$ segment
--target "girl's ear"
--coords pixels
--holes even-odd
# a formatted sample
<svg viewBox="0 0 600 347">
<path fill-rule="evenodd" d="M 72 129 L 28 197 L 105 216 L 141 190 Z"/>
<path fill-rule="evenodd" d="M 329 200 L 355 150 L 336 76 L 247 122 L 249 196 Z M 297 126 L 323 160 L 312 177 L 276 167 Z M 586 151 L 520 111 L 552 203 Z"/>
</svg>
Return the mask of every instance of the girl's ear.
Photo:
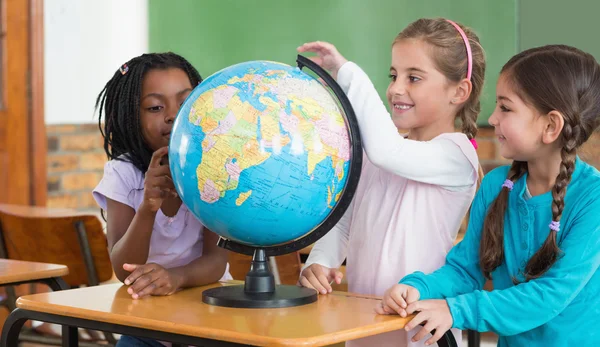
<svg viewBox="0 0 600 347">
<path fill-rule="evenodd" d="M 547 114 L 544 118 L 546 120 L 543 131 L 542 136 L 542 142 L 545 144 L 550 144 L 554 142 L 559 138 L 562 131 L 565 123 L 563 115 L 559 111 L 553 110 Z"/>
<path fill-rule="evenodd" d="M 458 83 L 454 89 L 454 93 L 451 97 L 451 104 L 460 105 L 468 100 L 472 90 L 472 85 L 471 81 L 465 78 Z"/>
</svg>

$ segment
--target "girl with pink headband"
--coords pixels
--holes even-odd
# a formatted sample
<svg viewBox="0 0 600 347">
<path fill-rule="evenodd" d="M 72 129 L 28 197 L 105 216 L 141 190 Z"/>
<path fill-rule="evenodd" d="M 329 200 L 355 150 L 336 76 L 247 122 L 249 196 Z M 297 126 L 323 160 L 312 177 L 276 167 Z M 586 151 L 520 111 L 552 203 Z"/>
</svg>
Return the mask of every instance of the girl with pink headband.
<svg viewBox="0 0 600 347">
<path fill-rule="evenodd" d="M 324 237 L 315 244 L 300 277 L 299 284 L 313 288 L 324 294 L 331 292 L 331 281 L 341 282 L 342 274 L 338 269 L 346 258 L 349 292 L 381 296 L 401 278 L 415 271 L 431 272 L 441 266 L 456 237 L 462 221 L 469 208 L 478 185 L 479 164 L 476 152 L 476 120 L 480 110 L 479 98 L 482 90 L 485 70 L 484 53 L 478 38 L 470 29 L 445 19 L 420 19 L 408 25 L 392 43 L 390 83 L 386 92 L 391 116 L 369 78 L 360 67 L 344 58 L 331 43 L 319 42 L 307 43 L 298 48 L 299 52 L 315 52 L 314 61 L 329 71 L 346 93 L 355 111 L 366 155 L 359 185 L 352 204 L 338 224 Z M 419 346 L 424 342 L 413 343 L 405 330 L 348 342 L 346 346 Z M 455 132 L 455 120 L 460 120 L 463 132 Z M 461 341 L 460 332 L 454 331 L 457 342 Z"/>
</svg>

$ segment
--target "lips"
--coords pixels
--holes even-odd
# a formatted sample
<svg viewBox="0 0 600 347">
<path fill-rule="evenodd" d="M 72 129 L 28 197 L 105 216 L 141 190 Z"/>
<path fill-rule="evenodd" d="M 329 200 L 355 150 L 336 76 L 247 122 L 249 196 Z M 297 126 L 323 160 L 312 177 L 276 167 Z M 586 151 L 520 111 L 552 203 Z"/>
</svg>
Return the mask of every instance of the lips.
<svg viewBox="0 0 600 347">
<path fill-rule="evenodd" d="M 392 102 L 393 111 L 396 113 L 400 113 L 405 112 L 413 108 L 414 106 L 414 104 L 407 103 L 403 102 Z"/>
</svg>

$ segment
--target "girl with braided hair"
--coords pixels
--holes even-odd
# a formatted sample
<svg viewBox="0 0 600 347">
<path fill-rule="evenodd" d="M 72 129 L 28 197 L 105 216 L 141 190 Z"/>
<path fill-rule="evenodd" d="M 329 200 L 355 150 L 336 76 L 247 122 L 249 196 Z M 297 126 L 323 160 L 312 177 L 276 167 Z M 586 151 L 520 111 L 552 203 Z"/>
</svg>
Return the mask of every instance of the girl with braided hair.
<svg viewBox="0 0 600 347">
<path fill-rule="evenodd" d="M 99 111 L 99 126 L 104 139 L 104 148 L 109 159 L 104 168 L 104 176 L 92 193 L 103 210 L 107 212 L 107 236 L 111 261 L 117 277 L 129 287 L 127 292 L 135 299 L 150 295 L 169 295 L 182 288 L 202 285 L 215 282 L 222 278 L 230 278 L 227 268 L 227 251 L 217 246 L 218 236 L 206 229 L 188 210 L 175 191 L 168 164 L 168 146 L 173 123 L 181 105 L 189 94 L 202 80 L 196 69 L 182 57 L 173 53 L 152 53 L 133 58 L 116 71 L 97 98 L 96 107 Z"/>
<path fill-rule="evenodd" d="M 435 338 L 450 328 L 492 331 L 500 335 L 499 346 L 586 346 L 600 344 L 600 332 L 597 327 L 600 308 L 600 172 L 577 157 L 577 150 L 600 125 L 600 66 L 591 55 L 569 46 L 551 45 L 527 50 L 515 56 L 503 67 L 497 86 L 497 106 L 489 121 L 494 128 L 501 146 L 501 155 L 514 161 L 512 165 L 498 168 L 486 175 L 472 205 L 469 224 L 465 239 L 448 254 L 445 266 L 429 275 L 417 272 L 405 277 L 387 292 L 382 302 L 382 307 L 395 300 L 400 301 L 400 315 L 418 313 L 405 329 L 411 329 L 424 322 L 424 326 L 413 339 L 418 340 L 435 328 Z M 482 290 L 486 278 L 493 280 L 494 290 L 490 292 Z M 379 306 L 378 313 L 388 313 Z"/>
</svg>

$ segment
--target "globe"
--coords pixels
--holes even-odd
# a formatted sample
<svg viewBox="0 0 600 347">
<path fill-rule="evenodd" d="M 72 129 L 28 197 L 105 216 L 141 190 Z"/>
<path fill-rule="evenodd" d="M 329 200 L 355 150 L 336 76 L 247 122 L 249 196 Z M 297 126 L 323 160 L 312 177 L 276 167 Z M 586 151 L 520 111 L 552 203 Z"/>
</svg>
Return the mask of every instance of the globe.
<svg viewBox="0 0 600 347">
<path fill-rule="evenodd" d="M 175 188 L 183 202 L 197 219 L 227 242 L 224 247 L 241 253 L 252 254 L 255 249 L 271 249 L 271 255 L 288 253 L 311 243 L 326 233 L 339 219 L 348 206 L 358 182 L 362 152 L 353 113 L 345 95 L 331 77 L 308 59 L 298 56 L 300 66 L 307 66 L 327 81 L 326 85 L 299 67 L 271 61 L 250 61 L 228 67 L 210 76 L 193 90 L 181 107 L 172 130 L 169 148 L 169 163 Z M 254 254 L 257 262 L 264 262 L 266 253 Z"/>
<path fill-rule="evenodd" d="M 169 160 L 177 192 L 190 211 L 208 228 L 222 237 L 252 246 L 272 246 L 295 240 L 311 232 L 325 220 L 339 201 L 348 180 L 351 157 L 350 135 L 343 112 L 332 94 L 313 76 L 287 64 L 265 61 L 252 61 L 231 66 L 212 75 L 195 88 L 181 108 L 171 135 L 169 151 Z"/>
</svg>

